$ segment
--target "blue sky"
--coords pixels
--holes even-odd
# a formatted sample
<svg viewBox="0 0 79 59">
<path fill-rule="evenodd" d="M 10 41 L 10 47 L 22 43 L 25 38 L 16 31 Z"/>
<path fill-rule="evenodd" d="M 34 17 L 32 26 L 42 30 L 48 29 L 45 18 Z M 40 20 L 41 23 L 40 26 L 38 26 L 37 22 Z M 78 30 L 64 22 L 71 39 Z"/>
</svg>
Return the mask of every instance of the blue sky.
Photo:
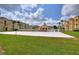
<svg viewBox="0 0 79 59">
<path fill-rule="evenodd" d="M 32 23 L 34 25 L 35 24 L 36 25 L 46 22 L 49 24 L 51 23 L 52 25 L 53 22 L 57 22 L 55 21 L 60 19 L 62 15 L 61 16 L 61 12 L 63 5 L 61 4 L 21 4 L 23 5 L 19 4 L 0 4 L 0 16 L 10 18 L 10 19 L 23 21 L 27 23 Z"/>
<path fill-rule="evenodd" d="M 63 5 L 61 4 L 48 4 L 40 6 L 43 7 L 45 10 L 45 16 L 47 17 L 51 17 L 56 20 L 60 18 L 61 16 L 61 10 Z"/>
<path fill-rule="evenodd" d="M 54 19 L 55 20 L 61 19 L 59 18 L 63 15 L 61 15 L 61 10 L 63 6 L 63 4 L 39 4 L 37 8 L 34 8 L 32 12 L 34 12 L 40 7 L 44 9 L 45 10 L 43 14 L 45 15 L 43 16 L 50 18 L 50 17 Z"/>
<path fill-rule="evenodd" d="M 63 19 L 68 19 L 66 18 L 71 17 L 75 15 L 79 15 L 79 4 L 65 4 L 67 5 L 59 4 L 0 4 L 0 16 L 2 17 L 6 17 L 10 19 L 15 20 L 21 21 L 32 25 L 38 25 L 43 23 L 47 23 L 48 25 L 52 25 L 58 21 L 58 20 Z"/>
</svg>

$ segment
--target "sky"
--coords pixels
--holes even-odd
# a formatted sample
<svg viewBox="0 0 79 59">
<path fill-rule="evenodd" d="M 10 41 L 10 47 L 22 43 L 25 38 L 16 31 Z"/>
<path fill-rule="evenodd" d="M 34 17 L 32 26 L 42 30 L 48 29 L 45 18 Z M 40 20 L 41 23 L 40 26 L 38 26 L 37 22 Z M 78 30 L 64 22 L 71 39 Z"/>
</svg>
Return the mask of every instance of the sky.
<svg viewBox="0 0 79 59">
<path fill-rule="evenodd" d="M 31 25 L 40 25 L 44 23 L 45 23 L 50 26 L 52 26 L 56 24 L 57 24 L 57 22 L 61 20 L 61 19 L 66 20 L 71 17 L 73 17 L 77 15 L 79 15 L 79 4 L 0 4 L 0 16 L 3 17 L 9 18 L 9 19 L 21 21 L 27 23 Z"/>
</svg>

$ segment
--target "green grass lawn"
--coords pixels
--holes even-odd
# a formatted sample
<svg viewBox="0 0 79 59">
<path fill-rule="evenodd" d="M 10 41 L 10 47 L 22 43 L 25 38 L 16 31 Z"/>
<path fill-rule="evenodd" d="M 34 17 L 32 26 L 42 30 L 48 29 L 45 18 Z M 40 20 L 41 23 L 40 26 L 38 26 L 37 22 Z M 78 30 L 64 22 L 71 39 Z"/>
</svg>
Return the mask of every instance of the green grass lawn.
<svg viewBox="0 0 79 59">
<path fill-rule="evenodd" d="M 55 38 L 43 37 L 39 37 L 25 36 L 11 35 L 4 35 L 0 34 L 0 46 L 2 46 L 4 48 L 5 52 L 5 54 L 10 55 L 8 54 L 14 55 L 18 55 L 16 54 L 23 55 L 25 54 L 30 55 L 52 55 L 50 54 L 58 55 L 62 55 L 66 54 L 64 55 L 69 54 L 79 54 L 79 40 L 70 39 L 60 38 Z M 69 34 L 71 33 L 66 33 Z"/>
<path fill-rule="evenodd" d="M 76 37 L 79 38 L 79 32 L 75 31 L 77 32 L 65 32 L 65 33 Z"/>
</svg>

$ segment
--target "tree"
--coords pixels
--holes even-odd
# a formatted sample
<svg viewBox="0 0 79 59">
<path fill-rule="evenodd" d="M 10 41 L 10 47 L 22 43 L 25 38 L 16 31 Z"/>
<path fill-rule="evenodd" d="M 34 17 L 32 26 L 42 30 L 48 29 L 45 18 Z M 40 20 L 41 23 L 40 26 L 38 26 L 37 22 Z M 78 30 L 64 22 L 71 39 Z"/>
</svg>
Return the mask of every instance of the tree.
<svg viewBox="0 0 79 59">
<path fill-rule="evenodd" d="M 54 29 L 58 29 L 58 27 L 57 26 L 53 26 Z"/>
<path fill-rule="evenodd" d="M 61 24 L 63 27 L 63 24 L 64 20 L 61 20 Z"/>
<path fill-rule="evenodd" d="M 61 31 L 64 31 L 64 26 L 63 28 L 64 20 L 61 20 Z"/>
</svg>

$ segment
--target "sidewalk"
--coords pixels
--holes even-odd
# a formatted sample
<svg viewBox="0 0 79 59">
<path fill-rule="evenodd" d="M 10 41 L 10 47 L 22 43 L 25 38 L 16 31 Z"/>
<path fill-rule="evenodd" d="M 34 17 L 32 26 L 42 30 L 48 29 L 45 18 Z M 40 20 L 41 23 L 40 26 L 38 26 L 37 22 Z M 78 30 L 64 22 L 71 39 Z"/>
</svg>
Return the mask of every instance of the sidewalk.
<svg viewBox="0 0 79 59">
<path fill-rule="evenodd" d="M 22 31 L 18 31 L 16 32 L 0 32 L 0 34 L 10 34 L 21 35 L 34 36 L 40 36 L 47 37 L 51 37 L 64 38 L 74 38 L 74 37 L 60 32 L 30 32 Z"/>
</svg>

